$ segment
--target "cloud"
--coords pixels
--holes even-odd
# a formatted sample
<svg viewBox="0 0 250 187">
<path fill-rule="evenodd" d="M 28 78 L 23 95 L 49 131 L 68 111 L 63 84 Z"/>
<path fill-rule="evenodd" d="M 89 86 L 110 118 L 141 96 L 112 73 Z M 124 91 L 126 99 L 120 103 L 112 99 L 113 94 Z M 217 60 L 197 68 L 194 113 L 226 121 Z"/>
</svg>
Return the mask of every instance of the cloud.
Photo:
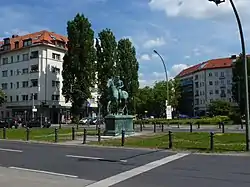
<svg viewBox="0 0 250 187">
<path fill-rule="evenodd" d="M 179 16 L 184 17 L 188 17 L 198 19 L 220 17 L 226 14 L 231 13 L 232 13 L 232 8 L 229 1 L 225 1 L 227 2 L 220 4 L 220 8 L 216 8 L 215 4 L 206 0 L 174 0 L 150 0 L 149 5 L 149 6 L 153 11 L 157 10 L 158 11 L 164 11 L 167 16 L 170 17 L 175 17 Z M 238 10 L 244 14 L 248 14 L 249 15 L 248 7 L 249 3 L 249 0 L 234 0 Z"/>
<path fill-rule="evenodd" d="M 189 65 L 185 64 L 176 64 L 172 66 L 170 70 L 170 77 L 174 77 L 178 74 L 183 70 L 189 67 Z"/>
<path fill-rule="evenodd" d="M 161 37 L 162 38 L 151 39 L 146 41 L 143 45 L 144 48 L 150 48 L 151 49 L 156 47 L 160 47 L 166 44 L 165 39 Z"/>
<path fill-rule="evenodd" d="M 151 60 L 151 56 L 150 58 L 149 54 L 144 54 L 140 56 L 139 61 L 150 61 Z"/>
</svg>

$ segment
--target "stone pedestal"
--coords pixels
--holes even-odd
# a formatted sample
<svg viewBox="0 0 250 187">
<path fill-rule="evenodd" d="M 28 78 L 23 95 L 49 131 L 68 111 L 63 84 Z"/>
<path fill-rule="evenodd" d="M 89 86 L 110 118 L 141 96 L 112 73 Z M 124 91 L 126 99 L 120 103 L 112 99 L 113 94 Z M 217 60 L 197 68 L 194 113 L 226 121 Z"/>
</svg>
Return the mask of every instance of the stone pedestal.
<svg viewBox="0 0 250 187">
<path fill-rule="evenodd" d="M 122 130 L 125 130 L 125 134 L 128 135 L 134 133 L 133 124 L 133 116 L 131 115 L 110 115 L 112 114 L 105 116 L 105 128 L 104 135 L 107 136 L 116 136 L 121 135 Z"/>
</svg>

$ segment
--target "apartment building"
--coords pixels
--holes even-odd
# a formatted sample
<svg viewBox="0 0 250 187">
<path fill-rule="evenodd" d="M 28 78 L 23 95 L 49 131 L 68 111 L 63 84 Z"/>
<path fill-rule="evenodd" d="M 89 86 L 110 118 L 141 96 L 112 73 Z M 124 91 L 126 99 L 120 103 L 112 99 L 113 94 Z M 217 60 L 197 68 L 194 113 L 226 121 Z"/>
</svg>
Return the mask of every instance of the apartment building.
<svg viewBox="0 0 250 187">
<path fill-rule="evenodd" d="M 215 59 L 204 62 L 191 67 L 184 70 L 176 77 L 180 78 L 183 91 L 183 98 L 181 102 L 181 112 L 188 115 L 192 116 L 199 115 L 205 115 L 209 105 L 212 101 L 217 100 L 223 100 L 233 102 L 232 95 L 232 60 L 229 58 L 222 58 L 220 59 Z"/>
<path fill-rule="evenodd" d="M 69 108 L 71 107 L 71 103 L 66 103 L 62 93 L 62 80 L 63 59 L 64 55 L 67 50 L 67 37 L 51 32 L 45 30 L 38 32 L 21 36 L 14 35 L 9 38 L 5 38 L 3 42 L 0 43 L 1 48 L 0 55 L 0 70 L 1 75 L 0 84 L 6 95 L 6 101 L 0 109 L 0 118 L 15 116 L 31 116 L 33 105 L 36 109 L 34 110 L 36 116 L 42 115 L 50 118 L 53 123 L 58 123 L 59 120 L 63 120 L 69 116 Z M 94 99 L 89 100 L 87 107 L 95 107 L 97 101 L 96 94 L 93 93 Z"/>
</svg>

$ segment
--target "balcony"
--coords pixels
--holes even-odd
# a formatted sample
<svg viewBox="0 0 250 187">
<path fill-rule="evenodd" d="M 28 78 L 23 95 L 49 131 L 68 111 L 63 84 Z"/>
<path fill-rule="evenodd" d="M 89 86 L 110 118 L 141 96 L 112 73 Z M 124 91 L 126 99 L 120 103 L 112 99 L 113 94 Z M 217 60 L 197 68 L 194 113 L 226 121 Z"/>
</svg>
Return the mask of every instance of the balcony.
<svg viewBox="0 0 250 187">
<path fill-rule="evenodd" d="M 219 78 L 220 80 L 225 79 L 225 78 L 224 74 L 223 76 L 220 76 Z"/>
</svg>

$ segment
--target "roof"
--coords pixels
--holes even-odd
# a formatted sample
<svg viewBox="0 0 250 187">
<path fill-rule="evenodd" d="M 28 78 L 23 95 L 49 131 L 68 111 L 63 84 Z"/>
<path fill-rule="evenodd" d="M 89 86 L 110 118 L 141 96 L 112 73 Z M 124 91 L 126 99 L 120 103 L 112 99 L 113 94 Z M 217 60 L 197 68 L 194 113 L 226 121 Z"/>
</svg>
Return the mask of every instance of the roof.
<svg viewBox="0 0 250 187">
<path fill-rule="evenodd" d="M 201 71 L 211 69 L 228 68 L 232 67 L 232 59 L 228 58 L 222 58 L 218 59 L 215 59 L 209 60 L 205 62 L 195 65 L 186 69 L 185 69 L 178 74 L 177 77 L 183 77 L 189 75 L 198 71 Z"/>
<path fill-rule="evenodd" d="M 16 35 L 12 35 L 12 37 L 3 39 L 6 40 L 10 39 L 8 43 L 4 45 L 4 41 L 0 41 L 0 45 L 2 49 L 6 45 L 10 45 L 10 48 L 8 48 L 8 52 L 10 50 L 15 50 L 18 48 L 15 48 L 15 43 L 19 43 L 18 49 L 19 49 L 25 46 L 23 46 L 23 41 L 27 40 L 31 40 L 32 42 L 32 44 L 40 44 L 44 43 L 49 44 L 55 44 L 60 43 L 64 45 L 65 46 L 62 46 L 66 48 L 66 44 L 68 40 L 69 39 L 65 36 L 59 34 L 53 33 L 55 32 L 50 32 L 46 30 L 44 30 L 37 32 L 28 34 L 21 36 Z"/>
</svg>

